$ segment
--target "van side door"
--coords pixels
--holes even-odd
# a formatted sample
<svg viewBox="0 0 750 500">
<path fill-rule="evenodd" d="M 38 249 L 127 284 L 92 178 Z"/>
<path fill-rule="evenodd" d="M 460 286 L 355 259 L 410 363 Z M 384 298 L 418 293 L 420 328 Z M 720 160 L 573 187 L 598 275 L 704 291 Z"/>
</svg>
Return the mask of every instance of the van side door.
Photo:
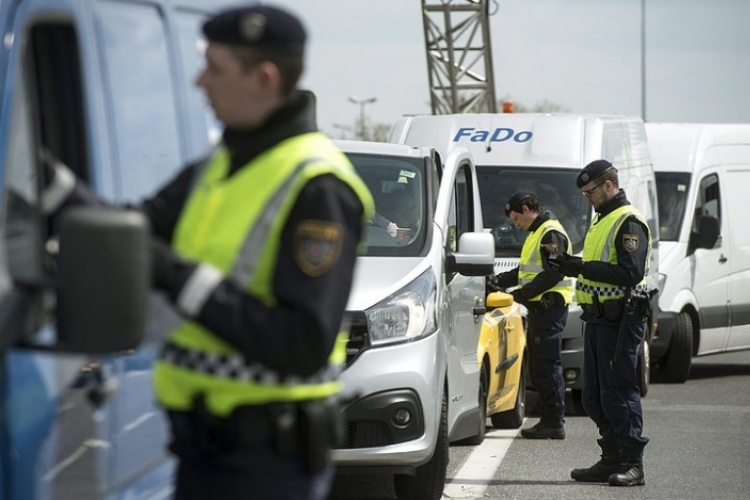
<svg viewBox="0 0 750 500">
<path fill-rule="evenodd" d="M 455 419 L 477 403 L 479 368 L 476 355 L 481 322 L 481 315 L 477 321 L 474 308 L 484 306 L 484 278 L 465 276 L 455 273 L 445 274 L 446 293 L 446 310 L 441 313 L 447 324 L 443 325 L 449 333 L 450 345 L 448 351 L 448 381 L 451 404 L 449 408 L 449 428 L 452 428 Z M 445 255 L 457 251 L 459 237 L 466 232 L 483 230 L 474 226 L 474 210 L 480 209 L 473 201 L 473 189 L 470 165 L 464 162 L 457 170 L 453 183 L 452 199 L 448 215 L 447 233 L 445 244 Z"/>
<path fill-rule="evenodd" d="M 731 326 L 727 345 L 728 349 L 750 348 L 750 287 L 747 282 L 750 275 L 750 233 L 744 227 L 747 210 L 747 186 L 750 186 L 750 144 L 734 144 L 719 147 L 722 160 L 722 172 L 725 182 L 726 215 L 732 230 L 723 242 L 729 251 L 729 301 Z"/>
<path fill-rule="evenodd" d="M 725 210 L 718 167 L 710 167 L 702 172 L 701 177 L 696 180 L 697 187 L 690 239 L 688 245 L 688 253 L 692 266 L 692 280 L 691 287 L 700 307 L 701 335 L 700 353 L 719 352 L 726 348 L 729 317 L 728 309 L 729 293 L 729 248 L 723 241 L 729 230 Z M 719 238 L 711 248 L 700 248 L 698 235 L 702 217 L 715 217 L 719 222 L 720 233 Z"/>
</svg>

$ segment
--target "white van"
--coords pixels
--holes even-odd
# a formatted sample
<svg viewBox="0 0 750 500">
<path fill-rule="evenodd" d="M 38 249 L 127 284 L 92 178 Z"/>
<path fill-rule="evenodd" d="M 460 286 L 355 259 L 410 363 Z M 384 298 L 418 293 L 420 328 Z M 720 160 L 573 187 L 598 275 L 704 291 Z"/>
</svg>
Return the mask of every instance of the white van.
<svg viewBox="0 0 750 500">
<path fill-rule="evenodd" d="M 345 317 L 351 324 L 346 367 L 342 375 L 347 426 L 346 441 L 333 455 L 339 473 L 393 473 L 396 493 L 400 500 L 439 500 L 444 487 L 448 457 L 448 443 L 467 439 L 477 445 L 485 438 L 487 391 L 477 357 L 479 335 L 485 311 L 485 276 L 492 272 L 494 253 L 493 238 L 484 232 L 475 170 L 470 156 L 464 148 L 456 148 L 442 159 L 433 149 L 380 143 L 338 141 L 338 146 L 345 152 L 372 193 L 378 215 L 365 233 L 366 253 L 359 257 Z M 398 225 L 397 231 L 387 232 L 387 224 L 380 217 Z"/>
<path fill-rule="evenodd" d="M 747 189 L 750 184 L 750 124 L 698 124 L 648 123 L 646 127 L 649 143 L 653 156 L 659 195 L 660 237 L 661 309 L 678 314 L 674 329 L 660 331 L 669 347 L 660 359 L 653 358 L 659 369 L 658 373 L 665 381 L 681 383 L 688 377 L 693 356 L 750 348 L 750 232 L 746 228 L 746 218 L 750 205 Z"/>
<path fill-rule="evenodd" d="M 494 236 L 496 253 L 495 274 L 517 266 L 521 248 L 528 233 L 519 229 L 505 216 L 504 205 L 512 194 L 518 191 L 528 191 L 537 194 L 545 208 L 561 221 L 572 240 L 574 254 L 580 254 L 593 211 L 576 186 L 576 176 L 587 163 L 600 158 L 608 159 L 618 169 L 620 184 L 625 190 L 629 199 L 647 218 L 653 235 L 652 260 L 648 286 L 653 290 L 658 285 L 658 217 L 655 179 L 642 119 L 612 115 L 531 114 L 459 114 L 449 115 L 403 117 L 390 130 L 389 142 L 418 146 L 431 145 L 444 153 L 459 147 L 467 148 L 474 159 L 478 173 L 485 227 Z M 582 385 L 583 352 L 582 327 L 579 307 L 572 303 L 566 329 L 563 334 L 563 370 L 567 387 L 571 389 L 577 412 L 583 412 L 580 397 Z M 639 375 L 642 395 L 648 391 L 650 331 L 641 351 Z"/>
</svg>

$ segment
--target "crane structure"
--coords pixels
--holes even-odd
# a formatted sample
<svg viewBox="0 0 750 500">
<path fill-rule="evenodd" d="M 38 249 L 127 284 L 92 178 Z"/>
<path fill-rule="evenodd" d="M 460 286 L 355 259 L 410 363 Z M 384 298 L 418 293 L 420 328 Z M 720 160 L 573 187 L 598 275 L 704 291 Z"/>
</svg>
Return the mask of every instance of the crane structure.
<svg viewBox="0 0 750 500">
<path fill-rule="evenodd" d="M 432 114 L 466 113 L 473 112 L 497 112 L 490 38 L 488 0 L 422 0 L 423 23 L 429 80 Z"/>
</svg>

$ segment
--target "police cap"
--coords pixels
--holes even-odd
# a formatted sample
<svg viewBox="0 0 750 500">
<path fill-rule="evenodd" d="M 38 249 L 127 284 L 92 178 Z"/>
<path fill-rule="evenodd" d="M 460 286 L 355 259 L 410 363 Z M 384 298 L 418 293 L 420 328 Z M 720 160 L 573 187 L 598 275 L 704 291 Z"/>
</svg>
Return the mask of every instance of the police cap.
<svg viewBox="0 0 750 500">
<path fill-rule="evenodd" d="M 509 216 L 511 211 L 521 213 L 523 209 L 522 208 L 522 202 L 526 200 L 536 200 L 536 196 L 531 193 L 525 192 L 517 192 L 510 197 L 508 201 L 505 205 L 505 215 Z"/>
<path fill-rule="evenodd" d="M 207 20 L 203 25 L 203 32 L 209 41 L 232 45 L 254 47 L 272 47 L 288 49 L 302 53 L 306 39 L 306 32 L 299 19 L 286 10 L 276 7 L 265 5 L 252 5 L 250 6 L 238 7 L 223 11 Z"/>
<path fill-rule="evenodd" d="M 615 168 L 610 162 L 604 159 L 600 159 L 591 162 L 583 168 L 577 177 L 576 182 L 578 188 L 580 188 L 592 181 L 600 177 L 605 173 Z"/>
</svg>

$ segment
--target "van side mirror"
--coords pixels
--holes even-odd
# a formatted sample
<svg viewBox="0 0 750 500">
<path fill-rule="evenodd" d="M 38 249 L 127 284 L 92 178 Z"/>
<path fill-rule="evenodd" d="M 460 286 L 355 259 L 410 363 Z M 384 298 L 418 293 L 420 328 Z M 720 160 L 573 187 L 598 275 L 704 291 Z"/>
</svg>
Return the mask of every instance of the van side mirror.
<svg viewBox="0 0 750 500">
<path fill-rule="evenodd" d="M 145 216 L 139 212 L 86 207 L 75 207 L 66 212 L 61 225 L 58 270 L 57 329 L 60 350 L 82 353 L 106 353 L 134 349 L 142 339 L 146 322 L 147 298 L 151 280 L 149 247 L 150 227 Z"/>
<path fill-rule="evenodd" d="M 708 215 L 700 216 L 698 230 L 697 247 L 708 249 L 714 248 L 720 236 L 720 223 L 717 217 Z"/>
<path fill-rule="evenodd" d="M 486 276 L 493 273 L 494 265 L 494 239 L 492 235 L 484 232 L 480 233 L 466 232 L 460 236 L 458 247 L 458 251 L 447 256 L 446 261 L 446 272 L 451 273 L 457 272 L 465 276 Z"/>
</svg>

